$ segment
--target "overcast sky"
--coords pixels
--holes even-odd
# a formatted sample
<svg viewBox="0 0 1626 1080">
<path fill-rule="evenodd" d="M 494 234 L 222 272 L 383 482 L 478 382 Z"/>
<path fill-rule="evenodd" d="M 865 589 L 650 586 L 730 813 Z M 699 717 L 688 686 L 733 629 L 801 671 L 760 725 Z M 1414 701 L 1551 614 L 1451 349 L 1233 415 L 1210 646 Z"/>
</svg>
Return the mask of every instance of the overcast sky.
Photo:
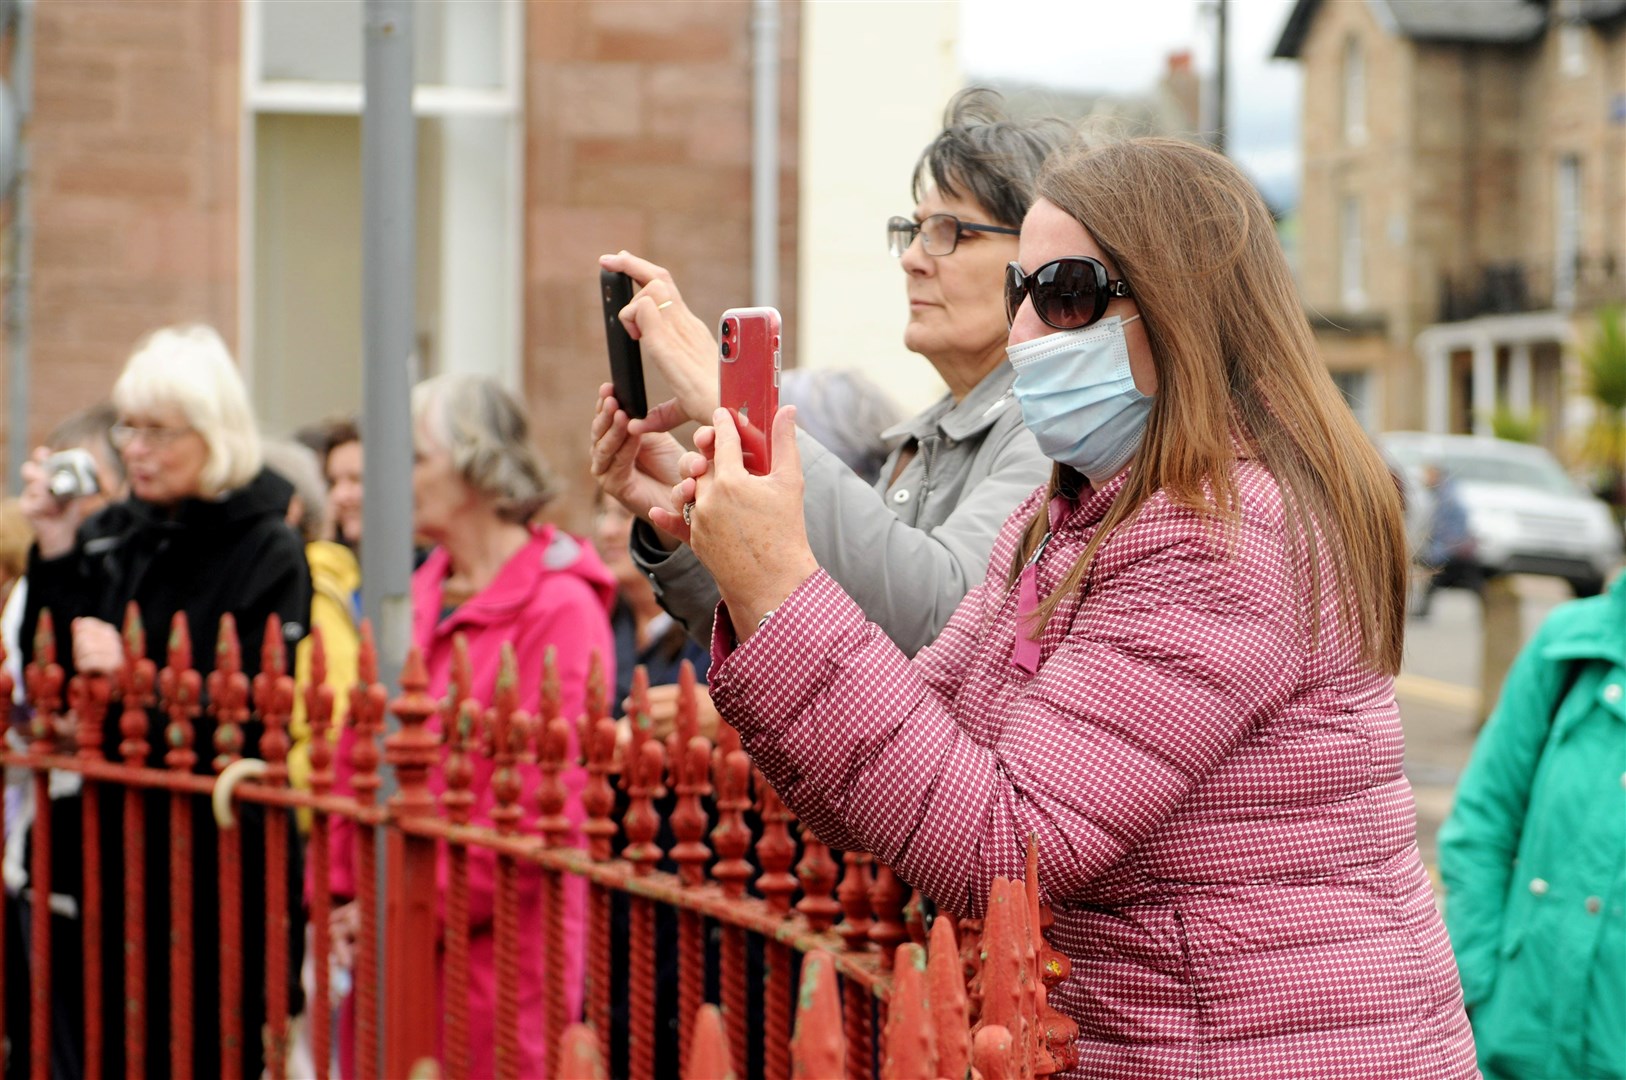
<svg viewBox="0 0 1626 1080">
<path fill-rule="evenodd" d="M 1067 88 L 1133 94 L 1152 87 L 1161 76 L 1169 52 L 1191 49 L 1201 75 L 1210 76 L 1214 67 L 1214 18 L 1211 0 L 961 0 L 960 65 L 971 81 L 978 76 L 1012 78 Z M 1231 0 L 1229 15 L 1231 153 L 1273 198 L 1295 203 L 1298 184 L 1299 67 L 1296 62 L 1269 58 L 1292 7 L 1292 0 Z"/>
</svg>

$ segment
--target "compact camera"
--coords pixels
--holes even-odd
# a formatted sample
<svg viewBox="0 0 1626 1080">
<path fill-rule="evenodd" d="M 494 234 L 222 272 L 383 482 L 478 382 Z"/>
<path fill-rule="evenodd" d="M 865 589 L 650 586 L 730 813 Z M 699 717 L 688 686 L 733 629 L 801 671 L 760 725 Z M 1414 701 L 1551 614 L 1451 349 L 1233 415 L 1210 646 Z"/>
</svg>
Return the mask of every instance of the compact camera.
<svg viewBox="0 0 1626 1080">
<path fill-rule="evenodd" d="M 48 491 L 60 503 L 66 503 L 79 498 L 99 493 L 100 489 L 95 459 L 87 450 L 75 448 L 55 453 L 46 459 L 43 465 L 47 478 Z"/>
</svg>

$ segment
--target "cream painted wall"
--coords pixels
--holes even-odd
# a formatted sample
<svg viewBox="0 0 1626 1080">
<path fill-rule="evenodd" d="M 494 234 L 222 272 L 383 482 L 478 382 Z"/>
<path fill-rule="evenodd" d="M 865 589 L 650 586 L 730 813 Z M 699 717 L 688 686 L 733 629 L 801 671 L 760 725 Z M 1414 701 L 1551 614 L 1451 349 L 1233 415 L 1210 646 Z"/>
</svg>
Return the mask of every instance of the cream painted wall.
<svg viewBox="0 0 1626 1080">
<path fill-rule="evenodd" d="M 912 415 L 942 395 L 945 387 L 927 362 L 901 345 L 907 313 L 902 271 L 885 246 L 884 223 L 888 217 L 913 211 L 908 185 L 917 156 L 940 128 L 944 107 L 962 82 L 957 63 L 958 4 L 940 0 L 855 3 L 814 0 L 803 5 L 798 303 L 795 364 L 806 367 L 859 369 L 884 388 Z"/>
</svg>

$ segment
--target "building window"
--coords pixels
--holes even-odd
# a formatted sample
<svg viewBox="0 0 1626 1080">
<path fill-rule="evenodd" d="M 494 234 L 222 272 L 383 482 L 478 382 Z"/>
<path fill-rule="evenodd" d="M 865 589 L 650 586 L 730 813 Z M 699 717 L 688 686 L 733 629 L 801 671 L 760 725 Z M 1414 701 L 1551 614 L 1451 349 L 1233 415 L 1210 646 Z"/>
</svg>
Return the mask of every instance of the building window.
<svg viewBox="0 0 1626 1080">
<path fill-rule="evenodd" d="M 1346 196 L 1342 202 L 1340 216 L 1340 275 L 1341 295 L 1344 308 L 1350 311 L 1364 310 L 1367 303 L 1364 278 L 1364 259 L 1361 216 L 1359 200 L 1353 196 Z"/>
<path fill-rule="evenodd" d="M 247 0 L 244 10 L 244 245 L 242 270 L 243 354 L 250 371 L 257 407 L 270 429 L 286 429 L 327 413 L 359 409 L 362 377 L 361 128 L 363 42 L 362 0 Z M 516 386 L 520 374 L 522 187 L 522 5 L 495 0 L 424 0 L 414 5 L 417 142 L 417 374 L 454 370 L 488 373 Z"/>
<path fill-rule="evenodd" d="M 1342 99 L 1344 139 L 1347 144 L 1356 145 L 1364 143 L 1367 134 L 1366 125 L 1366 78 L 1363 48 L 1359 40 L 1352 37 L 1345 44 L 1343 60 L 1343 90 Z"/>
<path fill-rule="evenodd" d="M 1561 74 L 1572 77 L 1583 75 L 1586 69 L 1587 30 L 1581 16 L 1577 0 L 1558 0 L 1553 13 L 1558 25 L 1557 33 Z"/>
<path fill-rule="evenodd" d="M 1581 194 L 1581 162 L 1579 156 L 1571 154 L 1560 158 L 1556 174 L 1554 200 L 1555 212 L 1554 273 L 1553 301 L 1556 308 L 1565 309 L 1573 307 L 1575 300 L 1577 272 L 1580 258 Z"/>
<path fill-rule="evenodd" d="M 1375 395 L 1370 391 L 1375 379 L 1368 370 L 1335 370 L 1331 372 L 1332 379 L 1345 401 L 1364 429 L 1370 432 L 1375 430 Z"/>
</svg>

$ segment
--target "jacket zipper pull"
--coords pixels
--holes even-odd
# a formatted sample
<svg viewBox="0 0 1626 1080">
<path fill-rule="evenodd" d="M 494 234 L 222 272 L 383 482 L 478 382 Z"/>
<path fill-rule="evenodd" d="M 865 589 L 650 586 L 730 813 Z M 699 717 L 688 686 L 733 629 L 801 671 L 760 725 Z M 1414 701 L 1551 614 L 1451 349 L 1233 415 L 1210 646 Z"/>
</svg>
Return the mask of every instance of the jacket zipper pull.
<svg viewBox="0 0 1626 1080">
<path fill-rule="evenodd" d="M 1024 566 L 1019 576 L 1016 639 L 1012 656 L 1013 665 L 1031 675 L 1037 672 L 1040 658 L 1040 643 L 1030 633 L 1038 628 L 1029 627 L 1031 617 L 1038 607 L 1036 565 L 1043 553 L 1052 535 L 1048 530 L 1033 554 Z"/>
</svg>

